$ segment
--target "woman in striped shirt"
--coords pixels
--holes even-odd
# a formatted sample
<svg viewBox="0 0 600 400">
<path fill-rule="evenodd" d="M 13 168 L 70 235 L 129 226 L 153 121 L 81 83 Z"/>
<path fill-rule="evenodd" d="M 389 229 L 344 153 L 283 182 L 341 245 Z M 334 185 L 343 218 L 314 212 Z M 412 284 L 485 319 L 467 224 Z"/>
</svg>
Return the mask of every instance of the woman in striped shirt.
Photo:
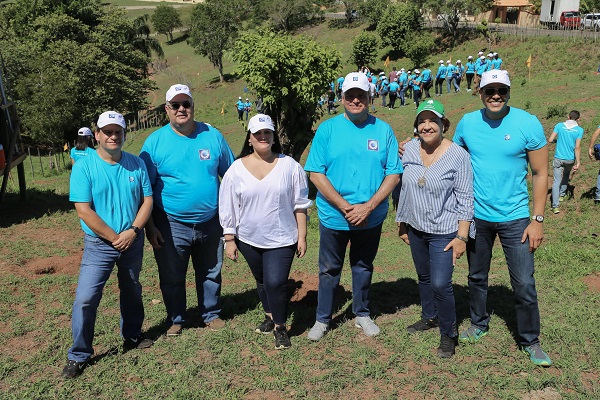
<svg viewBox="0 0 600 400">
<path fill-rule="evenodd" d="M 434 328 L 439 326 L 441 337 L 438 355 L 444 358 L 452 357 L 455 351 L 457 335 L 455 303 L 452 285 L 452 274 L 456 260 L 465 252 L 474 211 L 473 188 L 473 176 L 469 154 L 462 148 L 443 137 L 451 122 L 444 116 L 444 106 L 438 100 L 427 100 L 419 106 L 414 124 L 418 137 L 406 144 L 402 160 L 404 168 L 403 180 L 396 220 L 399 224 L 399 236 L 405 243 L 409 244 L 417 273 L 422 309 L 421 319 L 406 328 L 410 334 Z"/>
</svg>

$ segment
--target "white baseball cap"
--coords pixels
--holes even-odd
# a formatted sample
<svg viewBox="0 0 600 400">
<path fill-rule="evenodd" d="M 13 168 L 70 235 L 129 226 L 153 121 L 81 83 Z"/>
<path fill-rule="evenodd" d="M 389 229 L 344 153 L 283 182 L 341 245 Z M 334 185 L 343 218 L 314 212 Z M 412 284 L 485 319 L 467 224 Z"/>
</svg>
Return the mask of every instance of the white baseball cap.
<svg viewBox="0 0 600 400">
<path fill-rule="evenodd" d="M 83 127 L 78 130 L 78 135 L 81 136 L 92 136 L 92 131 L 87 127 Z"/>
<path fill-rule="evenodd" d="M 485 56 L 481 55 L 479 58 L 482 60 L 485 60 Z"/>
<path fill-rule="evenodd" d="M 416 74 L 420 74 L 420 70 L 419 69 L 415 69 L 413 72 Z"/>
<path fill-rule="evenodd" d="M 479 51 L 478 54 L 480 56 L 484 54 L 482 51 Z"/>
<path fill-rule="evenodd" d="M 106 111 L 99 116 L 97 123 L 98 128 L 102 128 L 108 125 L 112 124 L 116 124 L 120 126 L 124 129 L 126 128 L 125 118 L 120 113 L 113 111 Z"/>
<path fill-rule="evenodd" d="M 461 60 L 457 60 L 456 62 L 457 64 L 461 63 Z"/>
<path fill-rule="evenodd" d="M 166 101 L 168 102 L 172 100 L 176 95 L 180 94 L 184 94 L 193 99 L 191 92 L 188 86 L 181 84 L 174 84 L 176 85 L 172 85 L 166 93 Z"/>
<path fill-rule="evenodd" d="M 440 64 L 444 64 L 444 61 L 443 60 L 439 60 L 438 63 Z"/>
<path fill-rule="evenodd" d="M 270 116 L 265 114 L 257 114 L 250 119 L 248 125 L 248 130 L 253 134 L 263 129 L 268 129 L 272 131 L 275 131 L 274 125 L 272 120 Z"/>
<path fill-rule="evenodd" d="M 447 60 L 446 63 L 449 64 L 451 63 L 451 60 Z"/>
<path fill-rule="evenodd" d="M 473 56 L 468 56 L 468 59 L 473 59 Z"/>
<path fill-rule="evenodd" d="M 368 80 L 365 74 L 357 72 L 353 72 L 346 75 L 346 76 L 342 86 L 342 92 L 345 92 L 353 88 L 357 88 L 365 91 L 369 91 L 370 87 Z"/>
<path fill-rule="evenodd" d="M 483 73 L 480 84 L 480 88 L 483 88 L 488 85 L 494 83 L 500 83 L 505 85 L 509 87 L 511 86 L 508 72 L 505 70 L 501 70 L 495 69 L 493 70 L 487 71 Z"/>
</svg>

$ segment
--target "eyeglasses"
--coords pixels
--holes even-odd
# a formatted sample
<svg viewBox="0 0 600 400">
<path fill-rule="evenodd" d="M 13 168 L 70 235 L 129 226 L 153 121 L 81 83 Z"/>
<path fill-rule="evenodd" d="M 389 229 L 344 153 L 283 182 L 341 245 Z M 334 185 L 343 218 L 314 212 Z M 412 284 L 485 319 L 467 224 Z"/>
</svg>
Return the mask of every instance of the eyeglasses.
<svg viewBox="0 0 600 400">
<path fill-rule="evenodd" d="M 487 96 L 492 96 L 496 94 L 497 92 L 500 96 L 504 96 L 507 95 L 510 89 L 507 87 L 500 87 L 498 88 L 487 88 L 483 89 L 484 94 Z"/>
<path fill-rule="evenodd" d="M 178 109 L 182 106 L 186 109 L 188 109 L 192 107 L 192 103 L 188 101 L 186 101 L 179 103 L 177 102 L 169 103 L 169 108 L 171 108 L 173 110 L 180 110 Z"/>
</svg>

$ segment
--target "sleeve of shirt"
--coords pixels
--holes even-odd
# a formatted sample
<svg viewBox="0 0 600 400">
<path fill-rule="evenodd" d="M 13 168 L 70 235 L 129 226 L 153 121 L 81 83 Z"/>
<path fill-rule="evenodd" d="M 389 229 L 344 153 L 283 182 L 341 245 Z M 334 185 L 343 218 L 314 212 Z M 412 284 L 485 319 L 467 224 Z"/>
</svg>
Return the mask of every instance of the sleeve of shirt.
<svg viewBox="0 0 600 400">
<path fill-rule="evenodd" d="M 87 160 L 83 159 L 73 165 L 73 167 L 70 179 L 70 193 L 69 200 L 72 202 L 80 202 L 84 203 L 93 201 L 92 194 L 92 187 L 87 164 Z"/>
<path fill-rule="evenodd" d="M 308 172 L 315 172 L 324 174 L 327 172 L 326 153 L 327 144 L 329 135 L 326 133 L 326 129 L 323 125 L 330 125 L 324 122 L 318 129 L 313 140 L 311 146 L 304 169 Z"/>
<path fill-rule="evenodd" d="M 454 192 L 457 200 L 457 205 L 456 209 L 459 221 L 473 221 L 474 217 L 474 204 L 473 181 L 473 175 L 470 157 L 467 152 L 462 149 L 459 149 L 461 155 L 460 160 L 461 162 L 457 169 Z"/>
<path fill-rule="evenodd" d="M 402 163 L 398 154 L 398 143 L 393 131 L 390 126 L 388 128 L 389 132 L 388 133 L 387 145 L 388 151 L 386 164 L 385 169 L 385 176 L 395 174 L 399 174 L 403 173 L 403 168 Z"/>
<path fill-rule="evenodd" d="M 235 178 L 233 169 L 230 169 L 224 176 L 219 189 L 219 217 L 220 223 L 223 229 L 223 234 L 236 234 L 236 229 L 239 222 L 239 207 L 240 203 L 235 192 L 235 187 L 234 182 Z"/>
<path fill-rule="evenodd" d="M 140 174 L 142 189 L 143 196 L 146 197 L 152 196 L 153 192 L 152 191 L 152 186 L 150 183 L 149 177 L 146 166 L 145 162 L 143 160 L 139 160 L 140 170 Z"/>
<path fill-rule="evenodd" d="M 306 209 L 312 205 L 312 201 L 308 197 L 309 192 L 307 179 L 306 174 L 301 165 L 294 160 L 292 168 L 293 177 L 294 203 L 294 210 L 302 209 Z"/>
<path fill-rule="evenodd" d="M 152 186 L 156 183 L 157 169 L 151 154 L 150 146 L 147 139 L 142 148 L 139 156 L 144 162 L 148 176 L 149 181 Z"/>
<path fill-rule="evenodd" d="M 221 141 L 221 153 L 219 163 L 219 176 L 223 177 L 233 162 L 234 162 L 235 158 L 231 149 L 224 137 L 220 133 Z"/>
<path fill-rule="evenodd" d="M 530 119 L 530 123 L 522 125 L 527 127 L 528 134 L 526 148 L 528 150 L 537 150 L 545 146 L 547 143 L 546 137 L 543 130 L 543 126 L 535 116 L 531 115 Z"/>
<path fill-rule="evenodd" d="M 464 120 L 464 116 L 457 124 L 453 138 L 453 142 L 462 147 L 466 147 L 466 143 L 465 143 L 463 138 Z"/>
</svg>

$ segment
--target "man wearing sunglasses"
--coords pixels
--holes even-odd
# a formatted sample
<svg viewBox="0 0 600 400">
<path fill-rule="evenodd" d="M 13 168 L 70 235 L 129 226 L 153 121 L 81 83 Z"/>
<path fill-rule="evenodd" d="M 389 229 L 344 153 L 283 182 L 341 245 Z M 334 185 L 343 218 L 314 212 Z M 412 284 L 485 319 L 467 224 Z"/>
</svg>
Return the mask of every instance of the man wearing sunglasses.
<svg viewBox="0 0 600 400">
<path fill-rule="evenodd" d="M 176 84 L 167 91 L 165 109 L 170 123 L 151 134 L 144 143 L 140 156 L 145 161 L 153 190 L 155 208 L 147 226 L 147 237 L 153 248 L 159 272 L 160 285 L 167 313 L 167 336 L 178 336 L 186 323 L 186 275 L 190 256 L 194 267 L 198 307 L 205 325 L 212 329 L 222 328 L 225 324 L 219 317 L 220 310 L 221 272 L 223 251 L 222 232 L 218 217 L 217 200 L 220 179 L 234 160 L 232 151 L 221 133 L 210 125 L 194 121 L 194 102 L 190 90 L 186 85 Z"/>
<path fill-rule="evenodd" d="M 471 326 L 458 336 L 461 342 L 475 343 L 488 333 L 490 316 L 486 309 L 489 272 L 493 245 L 497 235 L 500 239 L 508 266 L 516 307 L 516 329 L 519 345 L 535 365 L 550 366 L 551 360 L 541 347 L 539 342 L 540 320 L 534 274 L 534 252 L 540 245 L 543 239 L 543 217 L 548 187 L 548 148 L 542 125 L 536 117 L 523 110 L 508 106 L 510 95 L 510 80 L 507 70 L 491 70 L 483 73 L 480 84 L 480 97 L 485 108 L 466 114 L 457 125 L 454 141 L 470 152 L 474 178 L 475 218 L 475 237 L 469 241 L 467 251 L 469 266 L 469 285 Z M 527 182 L 528 164 L 532 172 L 533 217 L 530 219 L 529 200 Z"/>
</svg>

